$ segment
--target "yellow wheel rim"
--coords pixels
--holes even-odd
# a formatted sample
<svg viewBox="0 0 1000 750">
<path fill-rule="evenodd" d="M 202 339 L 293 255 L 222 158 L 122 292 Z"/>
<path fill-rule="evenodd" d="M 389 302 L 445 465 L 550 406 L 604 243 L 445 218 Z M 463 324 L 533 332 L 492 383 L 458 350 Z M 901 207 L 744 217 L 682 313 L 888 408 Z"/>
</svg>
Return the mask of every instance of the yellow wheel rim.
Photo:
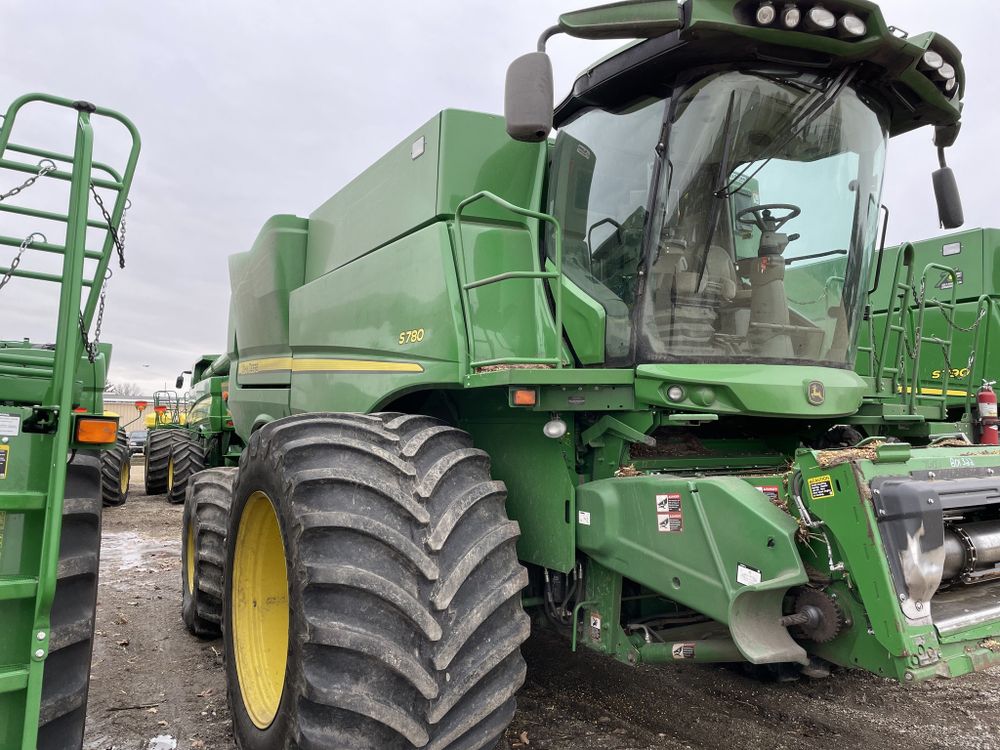
<svg viewBox="0 0 1000 750">
<path fill-rule="evenodd" d="M 195 543 L 193 522 L 189 522 L 187 529 L 187 538 L 185 554 L 186 572 L 186 580 L 189 593 L 193 594 L 194 590 L 195 558 Z"/>
<path fill-rule="evenodd" d="M 127 459 L 121 464 L 120 477 L 120 491 L 123 496 L 127 491 L 129 486 L 130 476 L 130 464 Z"/>
<path fill-rule="evenodd" d="M 289 638 L 288 585 L 285 552 L 277 517 L 272 502 L 264 492 L 257 491 L 251 496 L 243 510 L 236 536 L 232 575 L 232 634 L 237 676 L 244 707 L 256 727 L 266 729 L 273 721 L 279 707 L 284 684 Z"/>
<path fill-rule="evenodd" d="M 173 459 L 171 456 L 168 460 L 167 475 L 167 488 L 168 492 L 172 490 L 173 486 L 174 478 L 174 464 Z"/>
</svg>

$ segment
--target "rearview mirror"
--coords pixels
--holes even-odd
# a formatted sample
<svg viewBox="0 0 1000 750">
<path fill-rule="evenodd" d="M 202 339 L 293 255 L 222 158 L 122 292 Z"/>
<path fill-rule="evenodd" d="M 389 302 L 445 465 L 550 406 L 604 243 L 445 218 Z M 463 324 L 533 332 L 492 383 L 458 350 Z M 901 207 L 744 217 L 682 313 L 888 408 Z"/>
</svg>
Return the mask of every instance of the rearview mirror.
<svg viewBox="0 0 1000 750">
<path fill-rule="evenodd" d="M 183 387 L 184 383 L 184 378 L 183 374 L 182 374 L 178 376 L 176 380 L 175 387 L 179 389 Z"/>
<path fill-rule="evenodd" d="M 935 171 L 932 176 L 935 195 L 937 203 L 940 223 L 944 229 L 954 229 L 964 225 L 964 212 L 956 178 L 951 168 L 944 167 Z"/>
<path fill-rule="evenodd" d="M 540 142 L 547 138 L 552 129 L 554 89 L 551 61 L 544 52 L 534 52 L 523 55 L 512 62 L 507 71 L 505 94 L 505 116 L 507 133 L 515 140 L 527 142 Z"/>
</svg>

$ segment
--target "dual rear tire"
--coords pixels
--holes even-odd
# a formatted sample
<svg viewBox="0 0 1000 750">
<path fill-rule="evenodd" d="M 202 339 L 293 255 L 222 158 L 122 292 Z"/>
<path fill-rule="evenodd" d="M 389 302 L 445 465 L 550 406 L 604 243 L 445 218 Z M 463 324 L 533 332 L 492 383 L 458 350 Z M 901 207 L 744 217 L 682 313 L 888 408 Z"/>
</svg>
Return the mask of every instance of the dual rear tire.
<svg viewBox="0 0 1000 750">
<path fill-rule="evenodd" d="M 147 438 L 145 476 L 145 491 L 147 495 L 166 495 L 169 502 L 175 504 L 184 502 L 188 483 L 191 477 L 204 468 L 205 460 L 204 449 L 200 437 L 184 428 L 162 428 L 150 431 Z"/>
<path fill-rule="evenodd" d="M 228 517 L 236 468 L 214 468 L 202 471 L 192 477 L 187 487 L 182 530 L 182 617 L 185 625 L 191 633 L 201 638 L 217 638 L 221 633 L 222 605 Z"/>
<path fill-rule="evenodd" d="M 116 446 L 101 452 L 101 479 L 102 499 L 104 507 L 117 507 L 125 504 L 128 497 L 130 474 L 130 459 L 127 434 L 124 429 L 118 429 Z"/>
<path fill-rule="evenodd" d="M 490 480 L 488 455 L 472 447 L 468 434 L 427 417 L 391 414 L 308 414 L 275 421 L 254 433 L 241 457 L 228 523 L 222 615 L 230 705 L 237 744 L 243 750 L 288 748 L 386 750 L 422 747 L 431 750 L 477 750 L 495 745 L 515 712 L 514 696 L 526 676 L 520 646 L 530 631 L 519 599 L 528 577 L 516 556 L 517 524 L 506 517 L 504 485 Z"/>
</svg>

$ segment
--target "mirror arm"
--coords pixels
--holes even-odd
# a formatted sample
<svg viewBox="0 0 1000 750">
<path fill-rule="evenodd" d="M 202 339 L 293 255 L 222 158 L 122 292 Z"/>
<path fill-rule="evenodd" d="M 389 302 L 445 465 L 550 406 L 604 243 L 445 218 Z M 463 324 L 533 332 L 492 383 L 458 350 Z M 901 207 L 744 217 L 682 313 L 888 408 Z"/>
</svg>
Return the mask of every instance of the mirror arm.
<svg viewBox="0 0 1000 750">
<path fill-rule="evenodd" d="M 546 52 L 546 44 L 549 39 L 559 33 L 565 33 L 560 25 L 555 25 L 546 29 L 539 38 L 537 45 L 537 52 Z"/>
</svg>

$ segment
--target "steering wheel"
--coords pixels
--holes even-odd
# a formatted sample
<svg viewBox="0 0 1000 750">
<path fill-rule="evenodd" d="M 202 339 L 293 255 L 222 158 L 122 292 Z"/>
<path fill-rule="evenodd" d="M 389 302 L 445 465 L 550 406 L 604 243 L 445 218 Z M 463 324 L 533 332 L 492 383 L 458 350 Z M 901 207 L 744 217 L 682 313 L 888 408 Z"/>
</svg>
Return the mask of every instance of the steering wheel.
<svg viewBox="0 0 1000 750">
<path fill-rule="evenodd" d="M 764 204 L 745 208 L 737 214 L 737 222 L 743 226 L 756 227 L 762 232 L 777 232 L 785 224 L 801 214 L 801 208 L 792 204 Z M 783 216 L 775 218 L 771 212 L 776 210 L 788 212 Z"/>
</svg>

